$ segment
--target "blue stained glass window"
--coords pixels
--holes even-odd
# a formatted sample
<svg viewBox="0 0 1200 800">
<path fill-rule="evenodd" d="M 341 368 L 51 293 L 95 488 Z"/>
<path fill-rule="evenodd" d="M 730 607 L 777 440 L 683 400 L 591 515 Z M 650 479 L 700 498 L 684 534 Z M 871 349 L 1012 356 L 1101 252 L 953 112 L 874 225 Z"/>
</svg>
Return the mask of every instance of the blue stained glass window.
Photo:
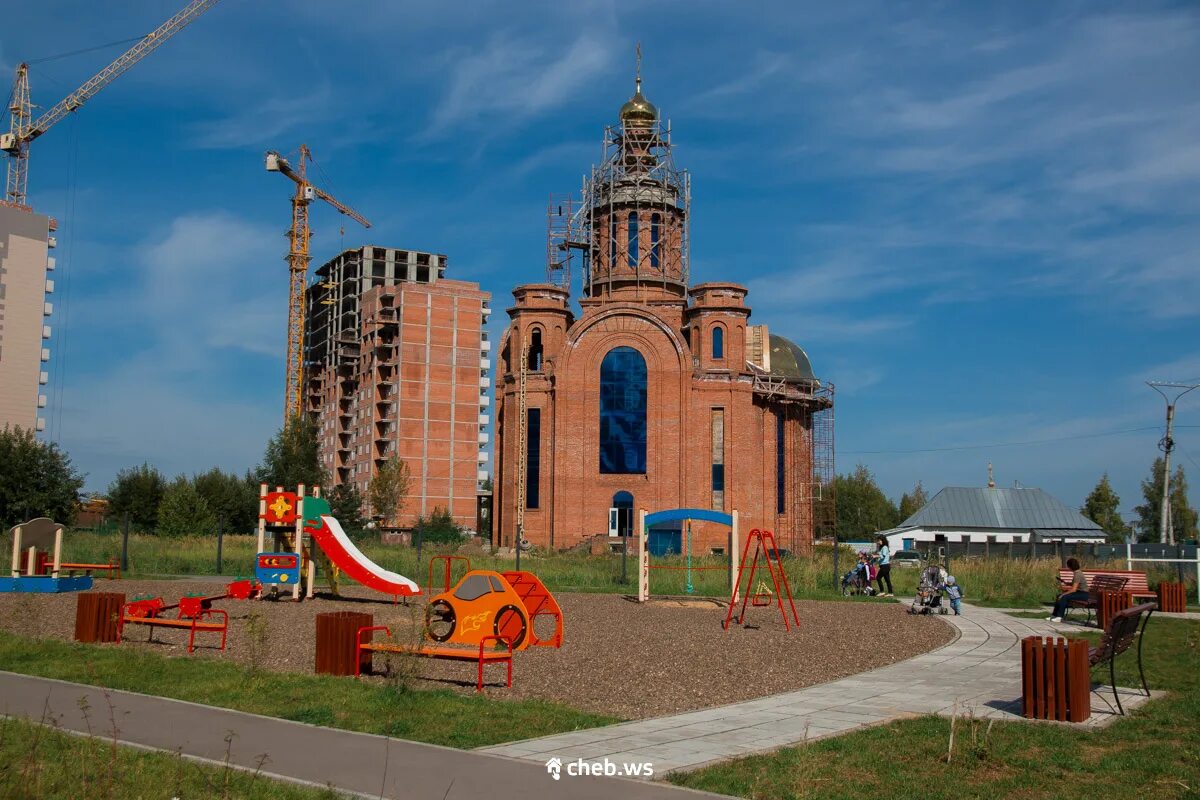
<svg viewBox="0 0 1200 800">
<path fill-rule="evenodd" d="M 639 233 L 639 229 L 638 218 L 636 212 L 630 212 L 628 216 L 627 238 L 628 262 L 628 266 L 633 267 L 638 267 Z"/>
<path fill-rule="evenodd" d="M 650 257 L 650 264 L 652 268 L 656 268 L 660 267 L 659 246 L 661 219 L 661 215 L 655 212 L 651 217 L 651 221 L 650 238 L 651 242 Z"/>
<path fill-rule="evenodd" d="M 724 330 L 721 326 L 717 325 L 712 328 L 712 358 L 717 360 L 723 359 L 723 346 Z"/>
<path fill-rule="evenodd" d="M 610 474 L 646 474 L 647 414 L 647 370 L 645 360 L 638 351 L 630 347 L 623 346 L 612 349 L 604 358 L 600 370 L 600 472 Z"/>
<path fill-rule="evenodd" d="M 785 463 L 785 422 L 782 412 L 777 414 L 776 439 L 777 452 L 776 457 L 776 480 L 777 502 L 777 513 L 781 514 L 785 513 L 785 484 L 786 480 Z"/>
<path fill-rule="evenodd" d="M 526 509 L 536 509 L 540 507 L 540 422 L 541 408 L 529 408 L 527 412 L 526 494 Z"/>
</svg>

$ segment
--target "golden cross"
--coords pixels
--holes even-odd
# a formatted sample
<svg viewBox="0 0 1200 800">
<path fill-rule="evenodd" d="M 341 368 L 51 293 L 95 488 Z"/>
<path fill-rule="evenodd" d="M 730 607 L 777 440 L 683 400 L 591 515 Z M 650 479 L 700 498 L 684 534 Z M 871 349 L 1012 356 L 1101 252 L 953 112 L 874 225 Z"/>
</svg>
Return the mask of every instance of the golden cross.
<svg viewBox="0 0 1200 800">
<path fill-rule="evenodd" d="M 292 505 L 288 503 L 283 496 L 279 496 L 276 500 L 270 507 L 277 518 L 281 518 L 292 509 Z"/>
<path fill-rule="evenodd" d="M 641 43 L 637 41 L 636 48 L 636 77 L 637 91 L 640 92 L 641 84 L 641 78 L 640 74 L 641 70 L 642 54 Z"/>
</svg>

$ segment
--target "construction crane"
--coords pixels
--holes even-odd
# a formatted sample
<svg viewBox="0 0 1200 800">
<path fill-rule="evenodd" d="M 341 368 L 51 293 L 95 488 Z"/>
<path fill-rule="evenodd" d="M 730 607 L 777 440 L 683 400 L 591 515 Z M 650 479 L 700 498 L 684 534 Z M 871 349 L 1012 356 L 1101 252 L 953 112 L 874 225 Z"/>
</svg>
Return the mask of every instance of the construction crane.
<svg viewBox="0 0 1200 800">
<path fill-rule="evenodd" d="M 305 329 L 304 295 L 309 257 L 310 228 L 308 222 L 308 206 L 315 199 L 321 199 L 366 228 L 371 228 L 370 222 L 355 211 L 312 184 L 306 179 L 306 164 L 313 159 L 307 145 L 301 144 L 296 169 L 279 152 L 269 151 L 266 155 L 266 170 L 281 173 L 297 184 L 292 201 L 292 223 L 289 233 L 290 247 L 287 259 L 290 277 L 288 320 L 288 342 L 285 393 L 284 423 L 302 412 L 302 398 L 301 385 L 303 370 L 303 352 Z"/>
<path fill-rule="evenodd" d="M 27 208 L 27 192 L 29 149 L 30 143 L 72 112 L 77 110 L 102 89 L 216 4 L 220 0 L 193 0 L 187 6 L 146 36 L 102 70 L 35 120 L 33 119 L 28 75 L 29 65 L 23 62 L 17 65 L 10 110 L 10 128 L 8 133 L 0 134 L 0 149 L 8 154 L 5 203 L 20 208 Z"/>
</svg>

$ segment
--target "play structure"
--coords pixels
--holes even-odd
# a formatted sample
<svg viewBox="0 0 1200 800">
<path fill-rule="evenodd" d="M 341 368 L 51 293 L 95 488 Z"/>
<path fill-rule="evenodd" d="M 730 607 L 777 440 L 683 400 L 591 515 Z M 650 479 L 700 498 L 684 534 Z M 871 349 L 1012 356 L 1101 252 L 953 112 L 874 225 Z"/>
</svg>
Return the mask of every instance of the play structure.
<svg viewBox="0 0 1200 800">
<path fill-rule="evenodd" d="M 787 631 L 791 631 L 791 623 L 783 602 L 785 597 L 791 612 L 791 619 L 799 627 L 799 621 L 791 591 L 772 532 L 753 528 L 749 533 L 733 585 L 727 615 L 723 625 L 727 631 L 734 618 L 734 610 L 738 603 L 738 591 L 751 549 L 754 551 L 746 584 L 746 590 L 741 600 L 741 608 L 736 618 L 737 623 L 744 626 L 746 619 L 747 603 L 756 607 L 767 607 L 774 603 L 778 606 Z M 771 587 L 766 586 L 766 579 L 761 577 L 757 585 L 753 582 L 761 559 L 771 581 Z"/>
<path fill-rule="evenodd" d="M 735 509 L 729 514 L 706 509 L 678 508 L 647 514 L 646 510 L 639 510 L 638 561 L 638 602 L 646 602 L 650 597 L 650 578 L 652 570 L 683 570 L 686 574 L 686 592 L 690 595 L 694 593 L 692 575 L 694 571 L 715 570 L 727 570 L 730 592 L 736 597 L 738 584 L 733 566 L 734 554 L 738 553 L 738 513 Z M 692 521 L 712 522 L 729 527 L 728 545 L 729 563 L 723 566 L 695 566 L 692 561 Z M 680 545 L 686 544 L 684 565 L 656 565 L 651 563 L 654 547 L 652 540 L 653 528 L 670 524 L 678 521 L 686 530 L 686 541 L 680 531 Z"/>
<path fill-rule="evenodd" d="M 313 596 L 315 588 L 316 564 L 306 538 L 328 558 L 333 567 L 364 586 L 396 599 L 421 594 L 416 582 L 378 566 L 358 550 L 332 515 L 327 501 L 320 497 L 320 487 L 313 487 L 313 494 L 306 496 L 304 484 L 293 493 L 276 486 L 275 491 L 268 491 L 266 484 L 261 484 L 257 550 L 255 569 L 256 578 L 275 596 L 282 590 L 289 590 L 294 600 Z M 273 534 L 273 551 L 266 550 L 267 531 Z"/>
<path fill-rule="evenodd" d="M 152 642 L 155 628 L 168 628 L 189 630 L 188 653 L 194 652 L 196 634 L 208 632 L 221 634 L 220 650 L 225 649 L 228 626 L 228 614 L 225 610 L 211 607 L 214 602 L 227 599 L 248 600 L 258 596 L 262 588 L 258 582 L 240 578 L 228 584 L 224 593 L 215 595 L 189 595 L 172 604 L 166 604 L 162 597 L 139 597 L 123 605 L 118 618 L 116 642 L 123 641 L 125 625 L 141 625 L 150 628 L 148 641 Z M 172 609 L 178 613 L 173 617 L 163 616 Z"/>
<path fill-rule="evenodd" d="M 482 690 L 484 666 L 491 663 L 507 663 L 507 685 L 512 686 L 512 653 L 534 646 L 561 648 L 563 639 L 563 615 L 557 601 L 537 576 L 525 571 L 471 570 L 469 559 L 459 556 L 436 556 L 430 560 L 430 587 L 435 563 L 442 561 L 444 572 L 443 591 L 431 598 L 427 606 L 423 641 L 419 646 L 372 641 L 373 632 L 382 631 L 390 638 L 392 630 L 386 626 L 364 625 L 356 631 L 355 674 L 360 674 L 364 664 L 370 667 L 370 654 L 376 652 L 403 653 L 422 657 L 476 662 L 477 666 L 477 690 Z M 533 624 L 539 616 L 553 620 L 553 633 L 543 639 Z M 455 561 L 465 562 L 466 571 L 451 590 L 450 583 L 452 568 Z"/>
<path fill-rule="evenodd" d="M 12 556 L 10 576 L 0 578 L 0 592 L 56 593 L 92 589 L 93 579 L 90 574 L 79 576 L 72 575 L 75 570 L 108 569 L 111 565 L 99 565 L 68 563 L 62 561 L 64 526 L 43 516 L 13 527 L 10 531 Z M 65 571 L 71 572 L 68 576 L 61 575 Z"/>
</svg>

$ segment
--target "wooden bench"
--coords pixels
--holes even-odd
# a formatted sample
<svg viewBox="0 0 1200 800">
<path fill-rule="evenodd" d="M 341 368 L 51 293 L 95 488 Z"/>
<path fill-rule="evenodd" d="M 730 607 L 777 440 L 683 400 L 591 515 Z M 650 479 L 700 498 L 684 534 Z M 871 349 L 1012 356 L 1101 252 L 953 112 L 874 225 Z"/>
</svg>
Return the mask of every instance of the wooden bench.
<svg viewBox="0 0 1200 800">
<path fill-rule="evenodd" d="M 154 628 L 163 627 L 189 629 L 188 654 L 193 652 L 196 632 L 221 632 L 221 650 L 225 650 L 228 624 L 228 613 L 220 609 L 204 608 L 192 617 L 167 618 L 159 616 L 154 612 L 144 613 L 142 601 L 134 601 L 123 606 L 118 622 L 117 643 L 122 642 L 124 626 L 128 624 L 144 625 L 150 627 L 150 635 L 148 641 L 153 641 Z M 220 622 L 203 622 L 204 617 L 215 617 L 220 615 Z"/>
<path fill-rule="evenodd" d="M 507 677 L 506 686 L 510 688 L 512 684 L 512 642 L 502 636 L 485 636 L 480 641 L 478 650 L 458 647 L 432 645 L 410 646 L 396 643 L 364 641 L 364 634 L 370 635 L 377 631 L 384 631 L 388 637 L 392 635 L 389 626 L 370 626 L 358 629 L 356 648 L 355 675 L 359 677 L 363 652 L 387 652 L 407 654 L 413 656 L 452 660 L 473 661 L 478 664 L 477 681 L 477 691 L 482 691 L 484 663 L 507 663 Z M 485 650 L 485 645 L 489 642 L 496 642 L 507 646 L 507 650 Z"/>
<path fill-rule="evenodd" d="M 90 563 L 60 563 L 60 569 L 68 571 L 69 575 L 73 576 L 76 571 L 82 571 L 89 576 L 94 571 L 107 571 L 112 579 L 115 572 L 115 579 L 121 580 L 121 569 L 119 559 L 113 558 L 107 563 L 102 564 Z"/>
<path fill-rule="evenodd" d="M 1129 579 L 1124 577 L 1102 572 L 1091 573 L 1083 571 L 1088 583 L 1087 591 L 1089 596 L 1086 600 L 1073 600 L 1068 603 L 1068 608 L 1083 608 L 1088 610 L 1088 624 L 1092 619 L 1093 612 L 1098 611 L 1101 599 L 1101 592 L 1116 592 L 1125 590 Z M 1073 571 L 1068 569 L 1061 569 L 1059 573 L 1060 588 L 1069 587 L 1072 580 Z"/>
<path fill-rule="evenodd" d="M 1138 669 L 1144 694 L 1149 698 L 1150 694 L 1144 675 L 1142 652 L 1145 628 L 1153 612 L 1158 606 L 1154 603 L 1146 603 L 1116 612 L 1112 617 L 1098 645 L 1089 649 L 1089 665 L 1094 667 L 1107 662 L 1110 668 L 1110 681 L 1119 712 L 1124 715 L 1115 680 L 1115 657 L 1128 650 L 1136 639 L 1138 644 L 1137 649 Z"/>
<path fill-rule="evenodd" d="M 1089 582 L 1089 593 L 1094 580 L 1123 579 L 1125 584 L 1115 590 L 1128 591 L 1137 599 L 1157 600 L 1157 594 L 1149 588 L 1146 573 L 1142 571 L 1126 570 L 1086 570 L 1081 570 Z M 1072 571 L 1064 568 L 1059 571 L 1059 581 L 1069 585 L 1072 575 Z"/>
</svg>

